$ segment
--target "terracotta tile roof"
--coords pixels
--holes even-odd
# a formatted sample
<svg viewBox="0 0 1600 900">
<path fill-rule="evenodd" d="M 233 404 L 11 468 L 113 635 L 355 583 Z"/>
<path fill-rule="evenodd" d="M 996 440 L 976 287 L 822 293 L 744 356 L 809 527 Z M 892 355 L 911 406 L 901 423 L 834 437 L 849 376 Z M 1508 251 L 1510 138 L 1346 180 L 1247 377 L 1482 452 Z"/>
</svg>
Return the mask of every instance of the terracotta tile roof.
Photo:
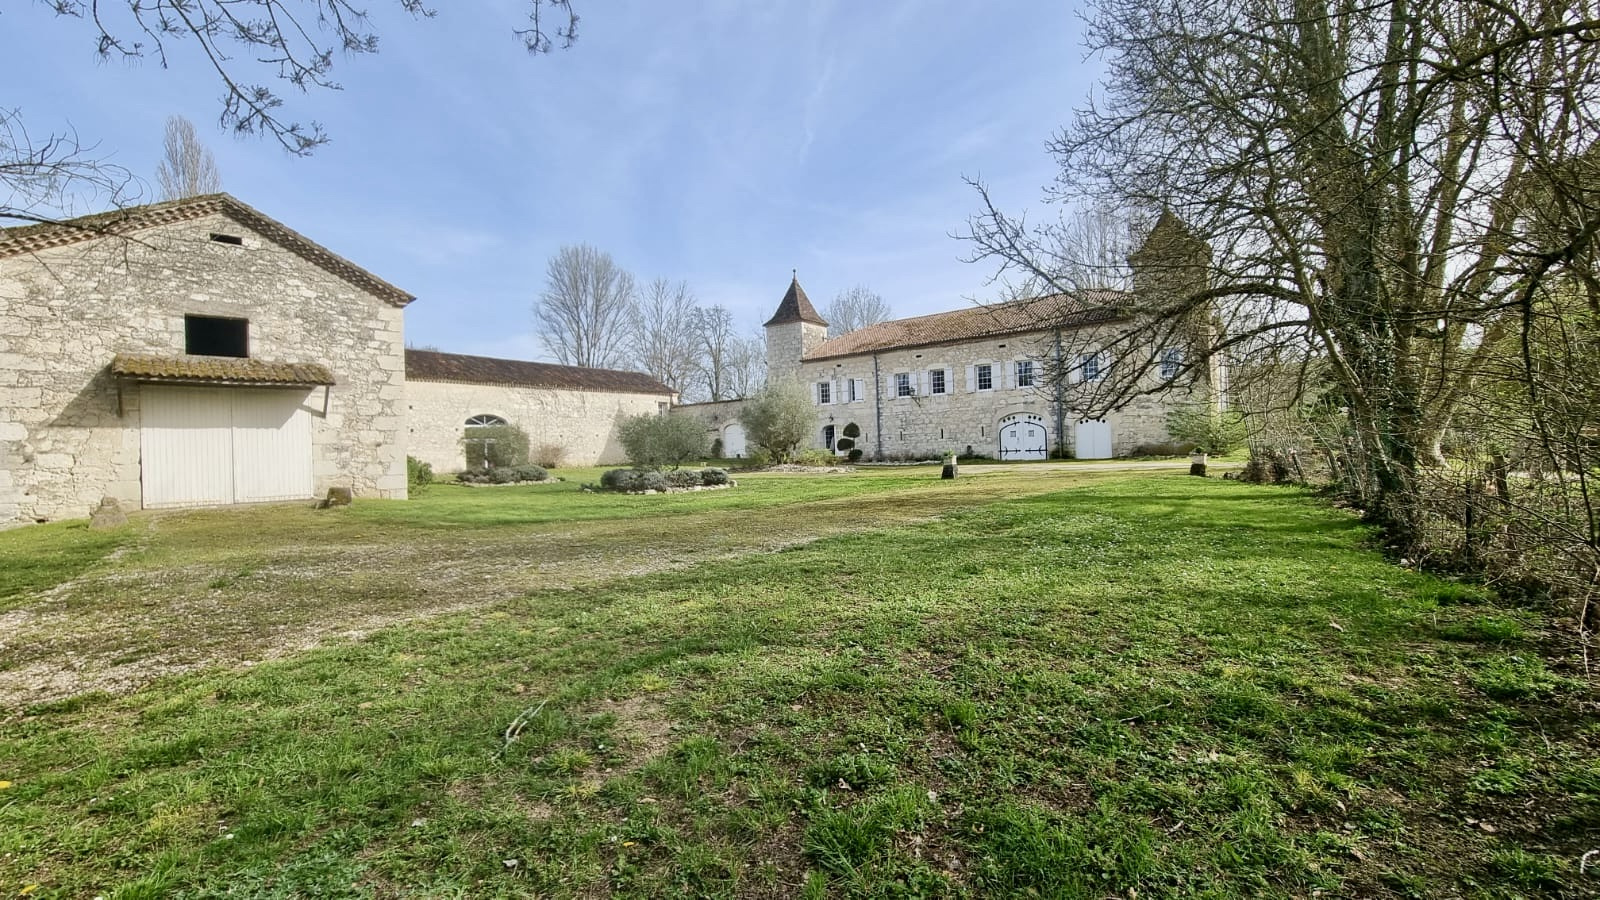
<svg viewBox="0 0 1600 900">
<path fill-rule="evenodd" d="M 777 310 L 771 319 L 764 323 L 764 327 L 768 326 L 798 322 L 805 322 L 827 327 L 829 323 L 817 313 L 795 277 L 792 281 Z"/>
<path fill-rule="evenodd" d="M 673 390 L 647 374 L 627 371 L 569 366 L 547 363 L 444 353 L 435 351 L 407 349 L 404 354 L 407 380 L 500 385 L 608 392 L 671 395 Z"/>
<path fill-rule="evenodd" d="M 257 359 L 205 356 L 167 356 L 128 354 L 117 354 L 109 367 L 114 376 L 131 380 L 155 382 L 303 386 L 332 385 L 335 381 L 329 369 L 321 364 L 274 362 Z"/>
<path fill-rule="evenodd" d="M 805 355 L 807 361 L 856 355 L 886 350 L 926 346 L 1043 330 L 1059 326 L 1072 328 L 1116 320 L 1124 316 L 1121 306 L 1129 299 L 1123 292 L 1105 290 L 1070 296 L 1061 294 L 979 306 L 942 313 L 877 323 L 822 342 Z"/>
<path fill-rule="evenodd" d="M 0 258 L 62 246 L 106 236 L 126 235 L 144 228 L 187 221 L 221 213 L 293 252 L 308 261 L 397 306 L 408 305 L 415 297 L 225 193 L 217 193 L 89 215 L 61 222 L 0 229 Z"/>
</svg>

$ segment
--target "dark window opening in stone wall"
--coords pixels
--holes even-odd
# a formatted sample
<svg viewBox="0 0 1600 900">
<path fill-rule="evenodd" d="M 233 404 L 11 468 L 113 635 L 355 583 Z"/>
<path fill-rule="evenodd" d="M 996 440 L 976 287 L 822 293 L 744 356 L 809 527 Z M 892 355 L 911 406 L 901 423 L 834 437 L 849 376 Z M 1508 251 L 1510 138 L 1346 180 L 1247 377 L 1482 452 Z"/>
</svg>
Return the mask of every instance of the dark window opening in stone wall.
<svg viewBox="0 0 1600 900">
<path fill-rule="evenodd" d="M 195 355 L 249 358 L 249 324 L 247 319 L 185 315 L 185 354 Z"/>
</svg>

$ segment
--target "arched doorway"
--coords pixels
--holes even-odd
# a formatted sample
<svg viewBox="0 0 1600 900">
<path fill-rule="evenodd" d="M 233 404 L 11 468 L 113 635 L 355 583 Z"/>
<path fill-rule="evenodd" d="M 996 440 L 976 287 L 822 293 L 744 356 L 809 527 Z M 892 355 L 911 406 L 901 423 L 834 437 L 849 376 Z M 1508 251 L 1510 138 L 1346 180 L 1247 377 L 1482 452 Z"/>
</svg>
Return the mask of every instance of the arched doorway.
<svg viewBox="0 0 1600 900">
<path fill-rule="evenodd" d="M 736 421 L 725 426 L 722 433 L 723 447 L 723 455 L 727 458 L 743 458 L 746 454 L 746 437 L 745 432 L 741 424 Z"/>
<path fill-rule="evenodd" d="M 1030 413 L 1018 413 L 1001 418 L 999 425 L 999 458 L 1004 461 L 1023 460 L 1044 460 L 1048 458 L 1048 431 L 1042 416 Z"/>
</svg>

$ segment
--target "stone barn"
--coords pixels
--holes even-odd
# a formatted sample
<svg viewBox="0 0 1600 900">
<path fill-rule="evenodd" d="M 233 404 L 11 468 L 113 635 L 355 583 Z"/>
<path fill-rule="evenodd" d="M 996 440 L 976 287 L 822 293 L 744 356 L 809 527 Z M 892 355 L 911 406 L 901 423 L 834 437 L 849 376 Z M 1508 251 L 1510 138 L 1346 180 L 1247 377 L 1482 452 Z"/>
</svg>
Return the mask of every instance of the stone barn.
<svg viewBox="0 0 1600 900">
<path fill-rule="evenodd" d="M 0 230 L 0 526 L 84 516 L 107 495 L 128 508 L 182 507 L 316 498 L 335 485 L 367 497 L 405 498 L 403 310 L 414 297 L 230 196 L 213 194 L 48 224 Z"/>
</svg>

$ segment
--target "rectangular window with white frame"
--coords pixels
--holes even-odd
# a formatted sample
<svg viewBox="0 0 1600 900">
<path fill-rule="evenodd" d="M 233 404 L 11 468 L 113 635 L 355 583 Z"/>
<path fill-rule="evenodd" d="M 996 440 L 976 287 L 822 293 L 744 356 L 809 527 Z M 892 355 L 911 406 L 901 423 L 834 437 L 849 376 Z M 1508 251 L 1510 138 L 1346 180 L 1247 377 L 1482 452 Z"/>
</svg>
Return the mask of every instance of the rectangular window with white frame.
<svg viewBox="0 0 1600 900">
<path fill-rule="evenodd" d="M 1099 354 L 1085 354 L 1080 357 L 1080 370 L 1082 380 L 1086 382 L 1099 381 L 1103 376 L 1103 369 L 1101 363 L 1101 358 Z"/>
<path fill-rule="evenodd" d="M 858 383 L 857 379 L 852 378 L 847 380 L 846 385 L 847 396 L 846 397 L 847 402 L 856 402 L 861 399 L 858 392 Z"/>
<path fill-rule="evenodd" d="M 1158 373 L 1161 379 L 1170 381 L 1177 376 L 1182 363 L 1182 351 L 1176 348 L 1168 348 L 1161 353 Z"/>
<path fill-rule="evenodd" d="M 915 396 L 915 389 L 911 381 L 911 377 L 909 373 L 896 373 L 894 377 L 895 383 L 895 394 L 896 398 L 907 397 Z"/>
<path fill-rule="evenodd" d="M 817 400 L 819 405 L 826 405 L 832 403 L 831 390 L 831 384 L 828 382 L 819 382 L 817 385 Z"/>
<path fill-rule="evenodd" d="M 993 368 L 991 364 L 979 364 L 975 368 L 976 389 L 980 391 L 987 391 L 992 390 L 994 386 L 993 379 Z"/>
<path fill-rule="evenodd" d="M 1020 388 L 1029 388 L 1034 386 L 1034 363 L 1029 359 L 1015 362 L 1015 387 Z"/>
<path fill-rule="evenodd" d="M 932 395 L 943 395 L 947 393 L 947 384 L 946 371 L 943 369 L 935 369 L 929 371 L 929 382 L 930 388 L 929 393 Z"/>
</svg>

